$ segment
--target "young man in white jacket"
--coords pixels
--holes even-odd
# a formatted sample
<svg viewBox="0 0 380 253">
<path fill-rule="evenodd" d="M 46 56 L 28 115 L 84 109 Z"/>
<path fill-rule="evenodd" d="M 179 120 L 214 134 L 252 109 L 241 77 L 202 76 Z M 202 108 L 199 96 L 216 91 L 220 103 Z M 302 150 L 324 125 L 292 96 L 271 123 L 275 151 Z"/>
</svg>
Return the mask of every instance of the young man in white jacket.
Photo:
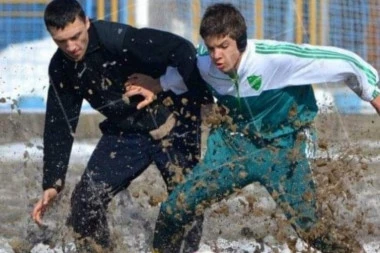
<svg viewBox="0 0 380 253">
<path fill-rule="evenodd" d="M 347 243 L 337 241 L 326 232 L 317 236 L 311 235 L 319 220 L 316 211 L 315 185 L 313 181 L 307 152 L 310 142 L 315 134 L 311 125 L 318 110 L 311 83 L 344 82 L 362 99 L 371 103 L 378 113 L 380 109 L 380 90 L 377 84 L 379 80 L 377 71 L 369 64 L 352 52 L 334 47 L 302 45 L 276 41 L 247 39 L 245 20 L 239 11 L 231 4 L 214 4 L 207 9 L 202 19 L 200 33 L 206 45 L 199 48 L 198 67 L 203 78 L 208 84 L 219 104 L 228 108 L 228 115 L 233 121 L 223 122 L 223 117 L 218 119 L 223 123 L 211 130 L 207 144 L 207 150 L 203 162 L 197 165 L 183 183 L 175 188 L 168 198 L 161 206 L 161 215 L 165 216 L 157 223 L 153 245 L 157 252 L 170 252 L 180 244 L 182 239 L 178 235 L 204 207 L 224 198 L 238 188 L 242 188 L 253 182 L 260 182 L 272 195 L 276 195 L 275 201 L 283 208 L 285 214 L 299 234 L 312 246 L 324 252 L 359 252 L 360 246 L 354 239 Z M 161 83 L 161 87 L 179 93 L 185 89 L 179 74 L 173 71 L 172 78 L 168 78 L 166 83 Z M 136 76 L 135 82 L 145 87 L 154 86 L 140 76 Z"/>
</svg>

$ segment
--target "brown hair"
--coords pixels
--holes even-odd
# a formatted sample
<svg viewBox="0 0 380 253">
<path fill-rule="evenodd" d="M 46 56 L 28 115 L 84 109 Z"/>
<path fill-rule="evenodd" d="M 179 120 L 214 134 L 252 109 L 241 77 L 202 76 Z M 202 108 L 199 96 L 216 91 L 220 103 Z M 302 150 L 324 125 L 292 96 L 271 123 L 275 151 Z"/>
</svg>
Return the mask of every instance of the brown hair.
<svg viewBox="0 0 380 253">
<path fill-rule="evenodd" d="M 238 40 L 242 37 L 246 38 L 247 28 L 246 23 L 244 18 L 238 9 L 231 4 L 222 3 L 218 3 L 209 6 L 206 10 L 202 18 L 200 29 L 200 34 L 203 39 L 209 36 L 230 36 L 233 40 Z"/>
</svg>

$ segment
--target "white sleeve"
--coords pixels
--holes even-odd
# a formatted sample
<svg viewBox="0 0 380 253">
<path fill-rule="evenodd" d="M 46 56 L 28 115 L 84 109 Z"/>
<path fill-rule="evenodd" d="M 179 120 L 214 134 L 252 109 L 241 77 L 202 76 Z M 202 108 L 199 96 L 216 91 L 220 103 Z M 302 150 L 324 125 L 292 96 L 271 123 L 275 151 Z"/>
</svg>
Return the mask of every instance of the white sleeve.
<svg viewBox="0 0 380 253">
<path fill-rule="evenodd" d="M 188 91 L 188 89 L 177 69 L 177 68 L 172 67 L 168 66 L 164 75 L 160 76 L 160 84 L 163 90 L 166 91 L 170 90 L 176 94 L 177 95 L 183 94 L 184 93 Z"/>
<path fill-rule="evenodd" d="M 260 43 L 256 41 L 256 54 L 264 59 L 267 66 L 264 74 L 268 79 L 264 89 L 276 89 L 291 85 L 299 85 L 319 83 L 338 82 L 344 81 L 354 92 L 364 100 L 370 101 L 380 94 L 380 90 L 377 84 L 379 80 L 377 71 L 369 64 L 353 52 L 335 47 L 319 46 L 315 46 L 306 44 L 300 45 L 281 42 Z"/>
</svg>

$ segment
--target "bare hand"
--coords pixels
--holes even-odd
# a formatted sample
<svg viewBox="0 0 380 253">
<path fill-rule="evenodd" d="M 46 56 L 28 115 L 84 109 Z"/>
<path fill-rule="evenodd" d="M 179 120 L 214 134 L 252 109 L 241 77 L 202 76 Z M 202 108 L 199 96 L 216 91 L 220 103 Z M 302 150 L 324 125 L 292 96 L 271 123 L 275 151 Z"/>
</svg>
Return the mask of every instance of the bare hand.
<svg viewBox="0 0 380 253">
<path fill-rule="evenodd" d="M 142 74 L 136 73 L 134 74 L 133 74 L 128 77 L 128 80 L 125 85 L 128 86 L 133 85 L 142 87 L 148 90 L 149 90 L 155 94 L 157 94 L 162 91 L 162 87 L 161 87 L 159 79 L 155 79 L 150 76 Z"/>
<path fill-rule="evenodd" d="M 134 85 L 128 85 L 126 88 L 127 92 L 123 95 L 128 97 L 128 98 L 136 95 L 140 95 L 144 97 L 145 99 L 142 101 L 138 103 L 137 108 L 139 110 L 145 107 L 150 104 L 156 99 L 156 95 L 152 91 L 142 87 Z"/>
<path fill-rule="evenodd" d="M 33 210 L 32 215 L 33 220 L 40 226 L 43 226 L 42 218 L 47 208 L 55 197 L 56 197 L 58 193 L 56 189 L 52 188 L 48 188 L 50 189 L 45 190 L 42 197 L 36 204 Z"/>
<path fill-rule="evenodd" d="M 370 102 L 371 104 L 375 109 L 380 116 L 380 96 L 378 96 Z"/>
</svg>

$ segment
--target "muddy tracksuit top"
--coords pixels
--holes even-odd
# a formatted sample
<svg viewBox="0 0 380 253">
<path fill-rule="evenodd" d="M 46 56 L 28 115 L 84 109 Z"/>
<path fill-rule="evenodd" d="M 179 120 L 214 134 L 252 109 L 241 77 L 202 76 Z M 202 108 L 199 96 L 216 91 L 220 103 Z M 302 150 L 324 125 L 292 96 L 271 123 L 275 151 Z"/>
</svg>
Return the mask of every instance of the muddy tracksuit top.
<svg viewBox="0 0 380 253">
<path fill-rule="evenodd" d="M 210 204 L 215 202 L 253 182 L 259 182 L 272 194 L 276 192 L 275 200 L 279 207 L 290 206 L 282 210 L 295 228 L 307 231 L 313 227 L 318 219 L 315 207 L 315 189 L 307 154 L 309 142 L 309 126 L 315 117 L 318 109 L 311 84 L 318 83 L 343 81 L 363 99 L 369 102 L 379 94 L 377 73 L 373 67 L 351 52 L 337 48 L 306 45 L 297 45 L 289 43 L 265 40 L 249 40 L 235 76 L 229 76 L 218 70 L 211 60 L 205 47 L 200 47 L 197 64 L 201 74 L 212 90 L 219 103 L 228 107 L 229 113 L 237 127 L 232 128 L 228 125 L 222 125 L 211 130 L 207 142 L 207 150 L 202 162 L 195 166 L 184 182 L 176 187 L 161 205 L 161 213 L 164 217 L 156 225 L 153 245 L 160 249 L 171 248 L 170 242 L 179 240 L 177 234 L 185 227 L 190 225 L 191 218 Z M 181 84 L 177 82 L 178 87 L 174 87 L 173 90 L 180 90 Z M 231 134 L 231 131 L 237 132 L 242 134 Z M 162 246 L 159 242 L 169 242 Z"/>
<path fill-rule="evenodd" d="M 235 77 L 231 77 L 218 70 L 211 60 L 205 47 L 199 47 L 198 66 L 202 76 L 212 89 L 215 97 L 223 104 L 231 109 L 231 115 L 238 126 L 238 131 L 254 136 L 270 139 L 289 133 L 312 121 L 317 112 L 317 106 L 311 86 L 306 84 L 337 82 L 343 81 L 360 97 L 366 101 L 370 101 L 379 95 L 378 80 L 378 73 L 374 68 L 354 53 L 339 48 L 323 46 L 300 45 L 284 42 L 265 40 L 249 40 L 247 47 L 243 55 Z"/>
<path fill-rule="evenodd" d="M 152 29 L 137 29 L 127 25 L 103 21 L 91 22 L 89 33 L 89 43 L 83 60 L 75 62 L 66 57 L 59 48 L 52 58 L 49 67 L 50 84 L 48 93 L 44 134 L 44 146 L 43 189 L 63 185 L 73 142 L 73 134 L 76 129 L 83 99 L 87 100 L 91 107 L 98 111 L 106 118 L 99 126 L 104 134 L 118 134 L 125 132 L 147 133 L 165 122 L 169 113 L 167 107 L 162 104 L 162 99 L 158 99 L 148 108 L 140 110 L 136 109 L 137 102 L 141 101 L 141 97 L 137 99 L 131 98 L 128 104 L 122 98 L 125 89 L 124 84 L 127 80 L 128 76 L 134 73 L 140 73 L 165 80 L 165 73 L 174 70 L 180 75 L 186 85 L 185 90 L 194 91 L 201 96 L 193 96 L 191 101 L 195 103 L 196 98 L 203 99 L 202 91 L 207 88 L 197 87 L 201 79 L 196 66 L 196 50 L 190 42 L 173 34 Z M 187 110 L 196 110 L 190 113 L 198 114 L 197 107 L 189 104 Z M 176 96 L 170 96 L 174 103 L 182 98 Z"/>
</svg>

